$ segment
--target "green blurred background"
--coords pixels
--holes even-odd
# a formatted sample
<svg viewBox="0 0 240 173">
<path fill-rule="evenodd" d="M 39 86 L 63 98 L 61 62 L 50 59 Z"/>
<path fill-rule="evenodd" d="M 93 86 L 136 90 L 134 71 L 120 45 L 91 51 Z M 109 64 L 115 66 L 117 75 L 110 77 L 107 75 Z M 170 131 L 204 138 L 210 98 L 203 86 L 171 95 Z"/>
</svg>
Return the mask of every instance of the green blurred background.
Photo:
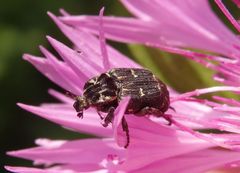
<svg viewBox="0 0 240 173">
<path fill-rule="evenodd" d="M 36 55 L 40 55 L 38 45 L 43 45 L 49 49 L 49 45 L 45 39 L 45 35 L 50 35 L 65 43 L 70 43 L 57 28 L 45 12 L 50 11 L 58 15 L 58 9 L 63 8 L 72 14 L 97 14 L 102 6 L 105 6 L 105 14 L 124 15 L 129 15 L 118 1 L 100 0 L 45 0 L 37 1 L 25 0 L 17 1 L 11 0 L 5 1 L 1 0 L 0 11 L 0 90 L 0 114 L 1 118 L 0 123 L 1 143 L 0 141 L 1 155 L 1 165 L 0 172 L 6 172 L 1 168 L 5 165 L 31 165 L 31 162 L 6 156 L 5 151 L 20 149 L 33 146 L 35 138 L 68 139 L 82 138 L 82 135 L 65 130 L 61 127 L 22 110 L 16 106 L 16 102 L 21 102 L 36 105 L 45 102 L 51 102 L 56 101 L 47 94 L 48 88 L 61 89 L 49 81 L 26 62 L 22 60 L 22 53 L 30 53 Z M 179 56 L 175 56 L 153 49 L 137 45 L 131 45 L 117 44 L 111 42 L 111 44 L 120 50 L 145 66 L 150 68 L 166 82 L 180 92 L 215 85 L 216 83 L 212 81 L 210 77 L 213 72 L 202 67 Z M 232 11 L 235 17 L 239 17 L 238 9 L 233 4 L 229 3 L 228 6 Z M 228 26 L 229 24 L 220 12 L 219 12 L 213 4 L 213 7 L 221 18 Z"/>
</svg>

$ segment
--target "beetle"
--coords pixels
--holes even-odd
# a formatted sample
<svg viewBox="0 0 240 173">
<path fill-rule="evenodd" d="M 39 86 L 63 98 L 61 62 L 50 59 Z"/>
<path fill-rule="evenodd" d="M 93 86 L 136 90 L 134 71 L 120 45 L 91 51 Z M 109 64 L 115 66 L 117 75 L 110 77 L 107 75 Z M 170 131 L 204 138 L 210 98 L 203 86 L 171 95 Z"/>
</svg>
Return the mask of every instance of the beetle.
<svg viewBox="0 0 240 173">
<path fill-rule="evenodd" d="M 91 107 L 95 107 L 100 117 L 103 121 L 103 126 L 107 127 L 109 123 L 111 123 L 114 117 L 114 111 L 117 107 L 119 103 L 124 97 L 129 96 L 130 99 L 125 112 L 127 114 L 133 114 L 137 116 L 143 116 L 152 115 L 158 117 L 164 117 L 171 125 L 171 118 L 164 114 L 169 108 L 169 93 L 165 84 L 160 80 L 150 71 L 146 69 L 136 68 L 114 68 L 108 71 L 90 79 L 85 83 L 83 90 L 83 95 L 79 96 L 75 96 L 75 101 L 73 106 L 77 112 L 79 117 L 83 118 L 83 111 Z M 128 125 L 125 118 L 123 116 L 122 123 L 122 130 L 126 132 L 127 142 L 124 147 L 127 148 L 130 141 Z M 107 113 L 106 116 L 102 116 L 101 113 Z"/>
</svg>

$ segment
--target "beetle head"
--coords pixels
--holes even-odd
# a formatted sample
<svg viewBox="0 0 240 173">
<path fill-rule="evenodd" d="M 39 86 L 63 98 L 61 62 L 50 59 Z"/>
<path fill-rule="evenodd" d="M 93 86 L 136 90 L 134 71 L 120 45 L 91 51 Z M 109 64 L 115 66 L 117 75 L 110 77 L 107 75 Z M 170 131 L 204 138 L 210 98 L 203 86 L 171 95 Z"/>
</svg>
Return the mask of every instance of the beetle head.
<svg viewBox="0 0 240 173">
<path fill-rule="evenodd" d="M 84 96 L 78 96 L 74 99 L 76 100 L 73 105 L 73 106 L 78 113 L 78 116 L 80 117 L 84 116 L 82 114 L 84 109 L 87 109 L 89 106 L 89 104 Z"/>
</svg>

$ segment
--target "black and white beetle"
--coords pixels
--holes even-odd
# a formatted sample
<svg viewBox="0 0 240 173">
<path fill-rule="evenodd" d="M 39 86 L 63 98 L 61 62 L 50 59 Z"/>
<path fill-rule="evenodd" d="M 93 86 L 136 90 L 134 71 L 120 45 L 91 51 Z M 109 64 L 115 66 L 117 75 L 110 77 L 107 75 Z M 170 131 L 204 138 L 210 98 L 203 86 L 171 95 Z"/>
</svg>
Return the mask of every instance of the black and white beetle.
<svg viewBox="0 0 240 173">
<path fill-rule="evenodd" d="M 137 68 L 114 68 L 91 79 L 86 82 L 84 86 L 83 96 L 76 96 L 75 99 L 74 107 L 78 113 L 78 116 L 82 118 L 83 116 L 83 110 L 87 109 L 90 107 L 95 107 L 100 117 L 103 121 L 103 126 L 106 127 L 110 123 L 111 123 L 114 117 L 114 111 L 123 97 L 129 96 L 130 100 L 125 113 L 128 114 L 133 114 L 137 116 L 153 115 L 153 116 L 165 118 L 171 124 L 171 118 L 163 114 L 169 109 L 169 93 L 167 89 L 165 84 L 156 77 L 149 70 Z M 130 141 L 128 125 L 124 117 L 122 120 L 122 127 L 126 134 L 127 138 L 127 142 L 125 148 L 129 145 L 129 141 Z M 104 117 L 99 113 L 104 112 L 108 114 Z"/>
</svg>

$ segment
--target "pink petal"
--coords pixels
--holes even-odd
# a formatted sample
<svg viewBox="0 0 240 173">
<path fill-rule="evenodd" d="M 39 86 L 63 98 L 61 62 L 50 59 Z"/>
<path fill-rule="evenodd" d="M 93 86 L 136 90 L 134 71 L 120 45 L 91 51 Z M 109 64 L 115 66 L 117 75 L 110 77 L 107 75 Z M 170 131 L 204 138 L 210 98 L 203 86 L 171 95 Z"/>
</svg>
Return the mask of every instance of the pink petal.
<svg viewBox="0 0 240 173">
<path fill-rule="evenodd" d="M 224 14 L 232 24 L 238 31 L 239 33 L 240 31 L 240 26 L 238 22 L 239 21 L 236 21 L 224 5 L 221 1 L 222 0 L 215 0 L 215 2 Z"/>
<path fill-rule="evenodd" d="M 65 72 L 69 67 L 66 68 L 66 63 L 64 66 L 61 64 L 64 64 L 55 57 L 46 49 L 44 47 L 40 46 L 40 50 L 49 61 L 51 64 L 53 69 L 54 68 L 57 72 L 57 73 L 61 74 L 62 77 L 66 83 L 77 90 L 78 92 L 74 94 L 80 94 L 82 93 L 82 89 L 85 83 L 78 74 L 74 73 L 71 69 L 71 74 Z"/>
<path fill-rule="evenodd" d="M 71 141 L 51 141 L 44 139 L 45 145 L 33 148 L 26 149 L 15 151 L 8 152 L 7 154 L 16 157 L 25 158 L 23 159 L 33 160 L 35 164 L 39 164 L 50 165 L 58 163 L 59 164 L 67 164 L 74 165 L 79 164 L 79 167 L 84 164 L 100 165 L 100 163 L 110 155 L 117 155 L 120 157 L 124 157 L 124 149 L 117 147 L 113 139 L 86 139 Z"/>
<path fill-rule="evenodd" d="M 26 54 L 23 57 L 24 59 L 28 61 L 32 64 L 43 74 L 52 81 L 60 86 L 64 89 L 71 92 L 76 93 L 81 93 L 81 89 L 74 86 L 74 87 L 62 76 L 62 72 L 63 73 L 68 76 L 75 76 L 74 72 L 65 64 L 61 62 L 60 61 L 61 65 L 59 63 L 59 66 L 55 68 L 62 68 L 58 70 L 55 69 L 50 61 L 46 59 L 30 55 Z M 59 71 L 62 70 L 62 71 L 60 74 Z"/>
<path fill-rule="evenodd" d="M 217 168 L 221 167 L 226 164 L 240 160 L 240 154 L 239 152 L 229 151 L 214 149 L 209 149 L 205 150 L 201 150 L 191 153 L 185 155 L 177 156 L 172 158 L 159 161 L 156 162 L 145 167 L 132 171 L 133 173 L 137 172 L 138 173 L 146 173 L 144 172 L 158 173 L 160 169 L 163 173 L 171 173 L 175 172 L 182 173 L 201 173 L 205 172 L 209 170 L 214 170 Z M 176 163 L 176 165 L 174 164 L 172 163 Z"/>
<path fill-rule="evenodd" d="M 103 169 L 99 169 L 96 165 L 78 165 L 82 168 L 73 169 L 74 165 L 71 165 L 70 168 L 67 166 L 55 166 L 55 167 L 40 169 L 42 168 L 25 167 L 7 166 L 5 166 L 5 169 L 12 172 L 19 173 L 80 173 L 84 172 L 99 173 L 107 173 L 107 170 Z"/>
<path fill-rule="evenodd" d="M 101 60 L 103 59 L 100 52 L 99 40 L 91 34 L 87 32 L 80 29 L 77 30 L 64 24 L 56 17 L 51 13 L 48 13 L 61 30 L 78 48 L 83 51 L 84 56 L 86 56 L 85 61 L 89 63 L 95 68 L 99 70 L 103 68 L 103 64 Z M 138 67 L 140 66 L 113 48 L 107 45 L 107 49 L 109 57 L 111 67 Z M 109 69 L 105 69 L 101 72 L 108 70 Z M 104 26 L 106 25 L 104 21 Z M 104 32 L 106 32 L 105 30 L 104 28 Z"/>
<path fill-rule="evenodd" d="M 156 26 L 157 25 L 153 22 L 149 21 L 143 22 L 137 19 L 127 18 L 122 18 L 124 17 L 119 18 L 111 17 L 103 17 L 103 21 L 104 25 L 103 28 L 105 32 L 107 37 L 116 40 L 124 42 L 152 42 L 156 43 L 157 42 L 161 43 L 161 38 L 159 38 L 155 31 L 154 33 L 155 28 L 152 26 Z M 93 33 L 98 34 L 97 25 L 99 22 L 99 17 L 91 16 L 69 16 L 64 17 L 59 18 L 65 23 L 76 28 L 77 30 L 81 30 L 81 28 L 85 28 L 89 31 Z M 150 31 L 148 30 L 152 31 L 154 32 L 148 32 Z"/>
<path fill-rule="evenodd" d="M 175 97 L 172 100 L 171 98 L 171 102 L 172 102 L 183 99 L 188 97 L 197 96 L 204 94 L 213 92 L 226 91 L 233 91 L 238 92 L 240 91 L 240 87 L 223 86 L 222 86 L 214 86 L 216 87 L 212 87 L 201 89 L 197 89 L 193 91 L 185 93 Z"/>
<path fill-rule="evenodd" d="M 73 50 L 69 48 L 63 44 L 56 40 L 48 36 L 47 39 L 60 55 L 72 69 L 76 74 L 78 74 L 82 81 L 86 81 L 91 78 L 98 75 L 100 72 L 94 68 L 93 67 L 93 66 L 85 61 L 84 60 L 83 55 L 82 55 L 76 51 Z"/>
<path fill-rule="evenodd" d="M 235 106 L 239 106 L 240 108 L 240 102 L 234 99 L 221 97 L 222 96 L 213 96 L 214 99 L 222 102 L 227 104 Z"/>
<path fill-rule="evenodd" d="M 130 99 L 131 98 L 127 97 L 123 99 L 120 103 L 117 109 L 115 110 L 115 114 L 113 124 L 113 135 L 118 145 L 122 147 L 126 145 L 127 141 L 126 137 L 126 133 L 123 130 L 121 124 L 123 118 L 127 107 Z M 121 134 L 123 135 L 119 135 L 119 133 Z M 125 136 L 123 137 L 120 136 Z"/>
<path fill-rule="evenodd" d="M 238 7 L 239 9 L 240 7 L 240 0 L 232 0 Z"/>
<path fill-rule="evenodd" d="M 73 99 L 66 96 L 66 94 L 63 94 L 53 89 L 49 89 L 48 92 L 48 93 L 57 99 L 63 102 L 64 103 L 72 104 L 73 103 Z"/>
<path fill-rule="evenodd" d="M 153 1 L 151 4 L 144 0 L 138 1 L 128 1 L 123 1 L 127 8 L 130 6 L 130 10 L 136 10 L 140 18 L 135 20 L 130 18 L 104 17 L 104 29 L 107 37 L 115 40 L 127 42 L 137 42 L 154 45 L 170 45 L 180 47 L 188 47 L 207 50 L 223 54 L 227 56 L 231 56 L 239 54 L 239 51 L 234 48 L 233 45 L 239 45 L 239 39 L 227 29 L 211 10 L 207 1 L 199 0 L 194 3 L 190 1 L 184 1 L 184 3 L 177 1 Z M 67 16 L 61 18 L 64 22 L 78 29 L 85 28 L 92 32 L 98 34 L 96 23 L 97 25 L 99 18 L 90 16 Z"/>
<path fill-rule="evenodd" d="M 152 121 L 147 118 L 143 118 L 130 115 L 126 117 L 128 123 L 130 135 L 130 143 L 128 149 L 126 161 L 125 163 L 119 166 L 119 169 L 137 169 L 138 167 L 142 167 L 158 160 L 166 159 L 174 156 L 188 153 L 196 151 L 214 146 L 214 144 L 208 142 L 197 138 L 185 132 L 177 131 L 172 127 L 152 122 Z M 124 133 L 119 133 L 119 135 L 124 136 Z M 152 157 L 147 157 L 150 155 Z"/>
<path fill-rule="evenodd" d="M 54 106 L 51 106 L 51 104 L 46 104 L 43 106 L 32 106 L 19 103 L 18 102 L 18 106 L 28 111 L 38 115 L 43 118 L 47 119 L 53 122 L 61 125 L 66 128 L 71 129 L 75 131 L 88 133 L 93 134 L 99 136 L 112 136 L 112 130 L 109 128 L 105 128 L 101 125 L 99 117 L 95 111 L 96 110 L 86 110 L 84 114 L 84 118 L 80 120 L 77 116 L 75 111 L 71 105 L 67 104 L 54 104 Z"/>
<path fill-rule="evenodd" d="M 216 16 L 212 11 L 210 7 L 209 2 L 205 0 L 200 0 L 194 1 L 194 3 L 190 0 L 184 1 L 184 3 L 176 0 L 170 1 L 155 1 L 150 4 L 143 0 L 139 1 L 135 0 L 130 1 L 128 0 L 122 0 L 123 4 L 134 14 L 143 19 L 141 20 L 146 20 L 145 16 L 147 15 L 149 19 L 150 18 L 159 22 L 159 23 L 163 23 L 163 27 L 169 25 L 167 24 L 172 24 L 172 30 L 175 26 L 179 26 L 179 28 L 183 28 L 183 32 L 188 29 L 190 33 L 196 32 L 195 33 L 196 42 L 197 41 L 199 45 L 201 41 L 205 36 L 209 38 L 216 38 L 218 37 L 225 42 L 229 42 L 229 49 L 233 44 L 235 42 L 239 42 L 235 36 L 228 30 Z M 179 37 L 181 33 L 177 30 L 174 31 L 177 33 L 175 38 Z M 198 34 L 202 34 L 201 38 L 196 39 Z M 221 44 L 219 41 L 217 44 Z M 218 30 L 215 29 L 217 26 Z M 225 47 L 228 45 L 226 43 Z M 220 49 L 217 51 L 221 51 Z"/>
<path fill-rule="evenodd" d="M 100 22 L 99 26 L 100 24 L 99 33 L 99 37 L 101 52 L 101 54 L 103 58 L 103 65 L 105 69 L 110 69 L 110 64 L 108 55 L 106 47 L 106 42 L 104 34 L 103 25 L 102 16 L 103 18 L 104 6 L 100 11 L 99 18 L 100 16 Z"/>
<path fill-rule="evenodd" d="M 55 169 L 44 169 L 29 167 L 23 167 L 9 166 L 5 166 L 5 170 L 6 169 L 9 171 L 17 173 L 67 173 L 67 170 Z M 72 173 L 74 173 L 73 171 Z"/>
</svg>

